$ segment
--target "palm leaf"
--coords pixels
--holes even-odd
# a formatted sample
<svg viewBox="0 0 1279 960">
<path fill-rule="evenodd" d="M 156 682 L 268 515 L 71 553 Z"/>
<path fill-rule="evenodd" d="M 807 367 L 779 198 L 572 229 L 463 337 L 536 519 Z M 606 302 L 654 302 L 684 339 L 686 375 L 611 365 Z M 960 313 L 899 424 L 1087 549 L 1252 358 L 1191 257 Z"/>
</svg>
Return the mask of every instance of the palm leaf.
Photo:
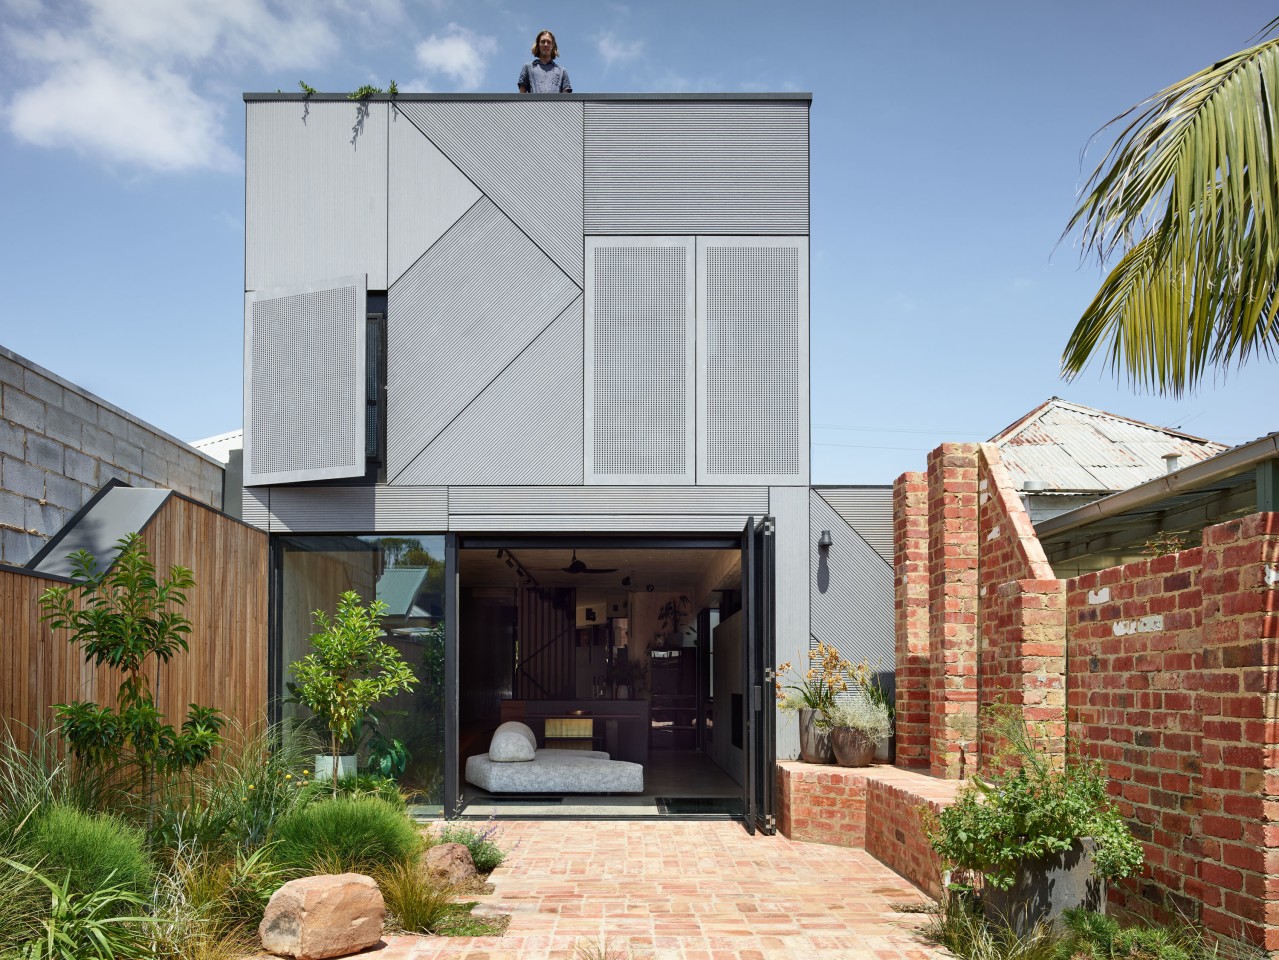
<svg viewBox="0 0 1279 960">
<path fill-rule="evenodd" d="M 1275 320 L 1279 251 L 1276 215 L 1279 201 L 1279 37 L 1246 49 L 1169 87 L 1106 124 L 1126 124 L 1084 187 L 1085 195 L 1065 231 L 1079 230 L 1083 251 L 1104 263 L 1119 258 L 1073 331 L 1062 357 L 1063 374 L 1072 379 L 1099 353 L 1117 377 L 1138 387 L 1180 395 L 1195 388 L 1208 371 L 1238 365 L 1257 354 L 1273 356 L 1279 334 Z"/>
</svg>

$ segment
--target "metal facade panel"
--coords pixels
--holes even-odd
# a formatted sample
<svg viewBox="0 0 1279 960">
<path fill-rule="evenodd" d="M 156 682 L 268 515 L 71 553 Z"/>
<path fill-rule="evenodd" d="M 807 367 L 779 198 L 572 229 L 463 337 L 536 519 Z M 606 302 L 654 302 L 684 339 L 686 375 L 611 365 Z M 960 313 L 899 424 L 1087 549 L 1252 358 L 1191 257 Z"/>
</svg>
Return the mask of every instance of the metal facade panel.
<svg viewBox="0 0 1279 960">
<path fill-rule="evenodd" d="M 490 201 L 483 198 L 436 244 L 394 284 L 388 294 L 387 341 L 387 478 L 391 483 L 489 384 L 579 296 L 579 288 Z M 512 418 L 529 419 L 520 411 L 511 411 Z"/>
<path fill-rule="evenodd" d="M 650 515 L 665 517 L 683 514 L 703 516 L 723 514 L 735 517 L 762 516 L 768 511 L 769 491 L 764 487 L 624 486 L 590 487 L 453 486 L 449 492 L 449 511 L 457 515 L 498 515 L 502 514 L 539 515 L 597 515 L 606 519 L 627 515 Z"/>
<path fill-rule="evenodd" d="M 582 408 L 582 300 L 580 296 L 545 330 L 396 477 L 396 484 L 581 484 L 582 478 L 583 413 Z"/>
<path fill-rule="evenodd" d="M 393 109 L 390 121 L 389 146 L 387 249 L 389 280 L 392 284 L 482 196 L 479 189 L 422 135 L 413 123 Z"/>
<path fill-rule="evenodd" d="M 269 507 L 270 487 L 250 488 L 242 488 L 242 510 L 241 519 L 246 523 L 265 531 L 270 531 L 270 512 Z"/>
<path fill-rule="evenodd" d="M 421 131 L 580 286 L 583 281 L 582 248 L 582 103 L 540 98 L 514 102 L 405 102 L 398 107 Z"/>
<path fill-rule="evenodd" d="M 271 488 L 271 532 L 326 532 L 330 533 L 437 532 L 447 528 L 447 490 L 440 487 L 416 487 L 391 488 L 381 485 L 356 486 L 304 486 Z"/>
<path fill-rule="evenodd" d="M 697 533 L 740 533 L 748 515 L 639 515 L 633 516 L 588 514 L 584 515 L 496 514 L 450 514 L 450 530 L 475 533 L 490 532 L 510 533 L 529 532 L 578 533 L 600 532 Z"/>
<path fill-rule="evenodd" d="M 698 407 L 697 474 L 698 483 L 808 485 L 809 469 L 808 240 L 804 237 L 772 238 L 748 237 L 697 238 Z"/>
<path fill-rule="evenodd" d="M 891 486 L 870 486 L 834 487 L 820 486 L 815 490 L 839 515 L 856 532 L 889 564 L 894 563 L 893 522 L 893 495 Z"/>
<path fill-rule="evenodd" d="M 255 290 L 307 283 L 325 277 L 367 273 L 370 289 L 387 289 L 387 103 L 354 102 L 346 103 L 251 103 L 247 105 L 246 148 L 246 211 L 245 290 Z"/>
<path fill-rule="evenodd" d="M 815 541 L 809 538 L 810 509 L 808 489 L 803 487 L 775 487 L 770 490 L 769 512 L 775 524 L 774 593 L 775 643 L 775 663 L 790 662 L 806 669 L 811 632 L 808 574 L 808 556 L 816 552 Z M 784 723 L 777 729 L 777 750 L 784 756 L 796 756 L 799 748 L 797 724 Z"/>
<path fill-rule="evenodd" d="M 366 289 L 363 275 L 286 288 L 256 291 L 245 294 L 245 362 L 244 482 L 246 486 L 363 476 L 366 470 Z"/>
<path fill-rule="evenodd" d="M 695 312 L 694 243 L 691 237 L 608 238 L 586 239 L 585 404 L 585 479 L 587 483 L 692 483 L 695 475 Z"/>
<path fill-rule="evenodd" d="M 807 102 L 587 102 L 584 120 L 584 229 L 587 234 L 737 234 L 808 235 L 809 225 L 808 103 Z"/>
<path fill-rule="evenodd" d="M 811 633 L 818 640 L 834 644 L 845 658 L 857 662 L 866 661 L 875 672 L 895 670 L 894 584 L 892 567 L 846 524 L 838 512 L 814 491 L 810 501 L 809 543 L 813 545 L 808 568 L 811 576 Z M 822 530 L 831 530 L 833 543 L 827 551 L 820 551 L 815 546 Z"/>
</svg>

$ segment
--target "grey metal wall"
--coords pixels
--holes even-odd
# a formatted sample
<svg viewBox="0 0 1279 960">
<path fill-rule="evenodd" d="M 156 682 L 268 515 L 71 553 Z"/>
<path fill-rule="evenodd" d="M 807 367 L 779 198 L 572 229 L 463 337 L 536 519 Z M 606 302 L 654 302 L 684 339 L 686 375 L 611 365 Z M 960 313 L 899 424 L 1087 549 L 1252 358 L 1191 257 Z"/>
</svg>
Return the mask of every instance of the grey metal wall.
<svg viewBox="0 0 1279 960">
<path fill-rule="evenodd" d="M 892 487 L 887 485 L 860 486 L 819 486 L 814 489 L 840 516 L 853 530 L 860 534 L 885 561 L 891 565 L 894 561 L 893 524 L 893 498 Z"/>
<path fill-rule="evenodd" d="M 369 289 L 382 290 L 387 287 L 387 102 L 315 102 L 251 102 L 247 113 L 245 291 L 310 283 L 329 277 L 367 274 Z"/>
<path fill-rule="evenodd" d="M 718 101 L 706 102 L 669 101 L 665 102 L 587 102 L 584 121 L 584 229 L 587 234 L 741 234 L 808 235 L 809 227 L 808 103 L 795 101 L 751 102 Z"/>
<path fill-rule="evenodd" d="M 865 660 L 875 671 L 892 672 L 895 668 L 893 569 L 863 538 L 847 525 L 833 507 L 814 491 L 810 493 L 809 535 L 811 544 L 816 544 L 822 530 L 831 530 L 833 545 L 826 551 L 810 550 L 810 589 L 811 633 L 817 640 L 835 644 L 845 658 L 858 662 Z"/>
</svg>

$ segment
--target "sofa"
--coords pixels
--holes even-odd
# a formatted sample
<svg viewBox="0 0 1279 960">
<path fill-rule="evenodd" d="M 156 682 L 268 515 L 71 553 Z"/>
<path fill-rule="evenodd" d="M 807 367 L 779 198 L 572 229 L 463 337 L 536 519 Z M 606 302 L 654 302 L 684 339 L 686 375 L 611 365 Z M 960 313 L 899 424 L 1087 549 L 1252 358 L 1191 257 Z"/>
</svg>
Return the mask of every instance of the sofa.
<svg viewBox="0 0 1279 960">
<path fill-rule="evenodd" d="M 600 751 L 537 748 L 535 733 L 526 725 L 513 720 L 500 725 L 493 735 L 488 752 L 466 758 L 465 781 L 492 793 L 640 793 L 644 790 L 642 765 L 611 759 L 608 753 Z"/>
</svg>

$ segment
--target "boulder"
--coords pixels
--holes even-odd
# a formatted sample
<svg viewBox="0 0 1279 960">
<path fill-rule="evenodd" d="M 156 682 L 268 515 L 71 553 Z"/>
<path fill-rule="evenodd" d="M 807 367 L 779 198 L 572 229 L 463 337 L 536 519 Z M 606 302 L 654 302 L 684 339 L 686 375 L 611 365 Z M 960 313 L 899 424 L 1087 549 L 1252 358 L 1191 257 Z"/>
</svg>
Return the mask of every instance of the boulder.
<svg viewBox="0 0 1279 960">
<path fill-rule="evenodd" d="M 426 867 L 428 876 L 432 879 L 445 884 L 456 886 L 466 884 L 478 876 L 469 848 L 460 843 L 445 843 L 435 845 L 429 848 L 426 854 Z"/>
<path fill-rule="evenodd" d="M 286 883 L 272 895 L 259 928 L 259 934 L 265 951 L 299 960 L 320 960 L 350 955 L 380 943 L 386 910 L 381 892 L 371 877 L 353 873 L 308 877 Z"/>
</svg>

